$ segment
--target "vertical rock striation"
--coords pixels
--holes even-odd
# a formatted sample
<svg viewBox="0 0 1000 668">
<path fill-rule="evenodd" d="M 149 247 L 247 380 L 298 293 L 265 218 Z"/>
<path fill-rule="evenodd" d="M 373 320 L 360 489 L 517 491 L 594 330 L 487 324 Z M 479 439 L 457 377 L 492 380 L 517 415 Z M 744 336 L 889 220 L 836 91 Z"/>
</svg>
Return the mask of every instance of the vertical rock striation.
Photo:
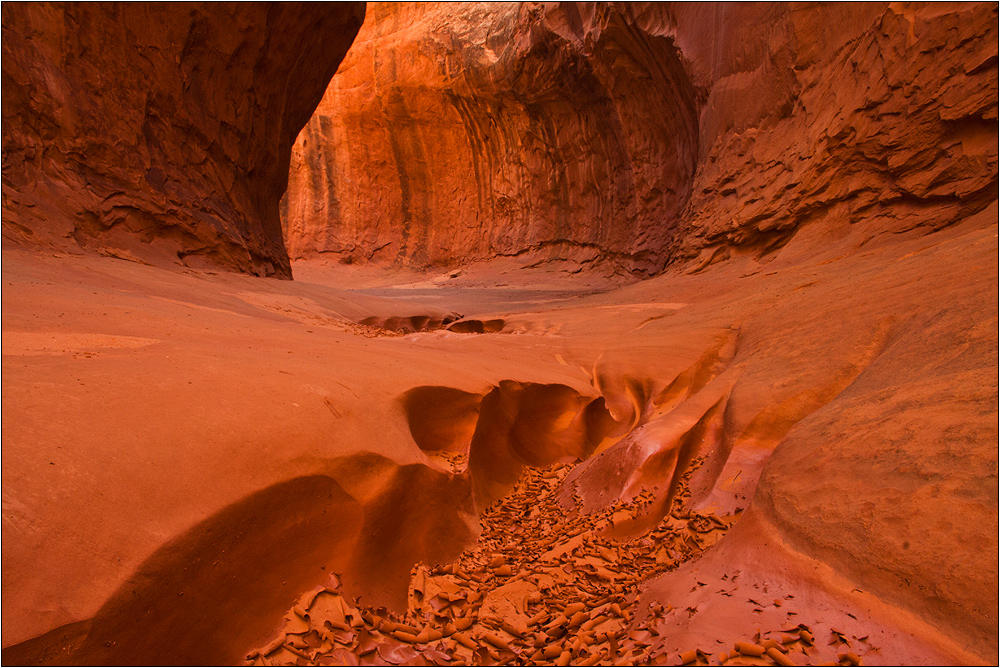
<svg viewBox="0 0 1000 668">
<path fill-rule="evenodd" d="M 124 258 L 230 268 L 262 275 L 291 276 L 280 233 L 278 202 L 285 188 L 290 145 L 316 105 L 364 18 L 362 2 L 323 6 L 296 4 L 202 5 L 103 3 L 95 4 L 19 4 L 3 6 L 3 232 L 6 243 L 62 248 L 77 244 Z"/>
<path fill-rule="evenodd" d="M 670 225 L 688 200 L 697 154 L 697 99 L 672 39 L 640 29 L 630 11 L 603 5 L 567 3 L 547 10 L 533 4 L 374 5 L 356 43 L 314 116 L 295 143 L 285 221 L 286 243 L 292 258 L 331 253 L 344 262 L 381 261 L 424 267 L 534 251 L 586 260 L 602 256 L 614 257 L 630 268 L 652 271 L 670 235 Z"/>
<path fill-rule="evenodd" d="M 282 210 L 286 245 L 292 258 L 327 256 L 342 262 L 400 263 L 423 268 L 507 255 L 569 259 L 582 264 L 604 259 L 635 273 L 658 272 L 672 261 L 697 259 L 703 265 L 741 249 L 762 254 L 781 247 L 803 226 L 824 218 L 832 231 L 863 220 L 873 233 L 945 226 L 983 208 L 996 194 L 997 9 L 989 4 L 947 6 L 732 4 L 517 4 L 374 5 L 353 49 L 293 149 L 289 194 Z"/>
</svg>

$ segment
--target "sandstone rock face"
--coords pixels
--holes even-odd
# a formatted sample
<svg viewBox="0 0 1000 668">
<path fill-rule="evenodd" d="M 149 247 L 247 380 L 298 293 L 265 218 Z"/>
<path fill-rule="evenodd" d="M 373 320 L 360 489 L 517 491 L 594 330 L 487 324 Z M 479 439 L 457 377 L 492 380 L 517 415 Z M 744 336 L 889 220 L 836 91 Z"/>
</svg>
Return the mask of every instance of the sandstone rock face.
<svg viewBox="0 0 1000 668">
<path fill-rule="evenodd" d="M 818 222 L 830 229 L 862 223 L 871 234 L 904 232 L 917 227 L 940 229 L 984 208 L 997 194 L 997 7 L 987 4 L 923 7 L 873 4 L 779 7 L 764 30 L 754 30 L 749 8 L 712 9 L 689 6 L 678 8 L 678 42 L 683 52 L 693 54 L 695 82 L 709 93 L 701 109 L 699 170 L 670 257 L 686 257 L 701 251 L 704 260 L 740 247 L 762 252 L 781 246 L 806 225 Z M 733 31 L 731 39 L 718 42 L 705 39 L 710 14 Z"/>
<path fill-rule="evenodd" d="M 413 663 L 691 664 L 717 664 L 996 665 L 998 570 L 996 4 L 990 5 L 632 5 L 381 6 L 331 90 L 336 99 L 299 138 L 285 230 L 299 281 L 277 281 L 47 251 L 80 244 L 117 257 L 226 267 L 281 275 L 280 240 L 257 214 L 277 202 L 281 136 L 292 142 L 291 114 L 308 111 L 304 70 L 325 65 L 322 17 L 275 8 L 4 5 L 3 493 L 3 662 L 12 665 L 175 665 Z M 585 267 L 663 274 L 625 286 Z M 431 277 L 418 268 L 488 260 Z M 337 214 L 294 219 L 296 209 Z"/>
<path fill-rule="evenodd" d="M 418 267 L 453 264 L 505 255 L 569 259 L 581 265 L 604 260 L 633 272 L 658 272 L 670 261 L 698 257 L 703 264 L 740 248 L 765 253 L 783 245 L 803 226 L 827 217 L 827 228 L 865 221 L 876 232 L 945 226 L 984 207 L 996 193 L 996 8 L 989 4 L 916 8 L 871 4 L 854 6 L 616 4 L 562 3 L 555 5 L 374 5 L 355 45 L 293 149 L 289 194 L 282 213 L 286 244 L 292 258 L 327 256 L 342 262 L 400 263 Z"/>
<path fill-rule="evenodd" d="M 670 225 L 688 200 L 697 154 L 697 98 L 672 39 L 639 29 L 631 12 L 604 6 L 570 4 L 548 11 L 534 5 L 477 3 L 424 5 L 373 5 L 369 19 L 318 109 L 294 146 L 285 224 L 286 245 L 292 258 L 328 253 L 345 262 L 397 262 L 420 267 L 536 251 L 591 259 L 610 255 L 631 267 L 652 270 L 669 237 Z"/>
<path fill-rule="evenodd" d="M 277 206 L 285 185 L 290 144 L 314 108 L 364 18 L 362 2 L 320 8 L 314 5 L 145 5 L 125 4 L 15 5 L 3 7 L 3 235 L 8 243 L 65 248 L 76 244 L 121 257 L 223 267 L 264 275 L 291 275 L 281 240 Z"/>
</svg>

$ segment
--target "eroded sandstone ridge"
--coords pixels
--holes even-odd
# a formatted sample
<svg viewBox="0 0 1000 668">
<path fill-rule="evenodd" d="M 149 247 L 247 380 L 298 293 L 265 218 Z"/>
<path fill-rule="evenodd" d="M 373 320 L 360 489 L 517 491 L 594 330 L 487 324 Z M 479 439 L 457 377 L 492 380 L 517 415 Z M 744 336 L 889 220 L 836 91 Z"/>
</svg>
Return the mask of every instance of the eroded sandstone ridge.
<svg viewBox="0 0 1000 668">
<path fill-rule="evenodd" d="M 569 260 L 574 268 L 605 262 L 620 270 L 652 274 L 672 261 L 700 256 L 704 263 L 741 249 L 763 252 L 782 246 L 798 230 L 817 221 L 835 232 L 862 221 L 875 233 L 947 225 L 984 207 L 996 193 L 996 7 L 987 4 L 958 6 L 669 4 L 621 3 L 373 5 L 359 36 L 319 107 L 294 145 L 288 198 L 283 215 L 286 244 L 292 258 L 324 256 L 340 262 L 400 263 L 420 267 L 460 264 L 505 255 Z"/>
<path fill-rule="evenodd" d="M 291 276 L 281 239 L 277 206 L 286 182 L 289 147 L 309 117 L 364 19 L 364 3 L 346 3 L 328 7 L 292 4 L 256 5 L 84 4 L 16 4 L 3 6 L 3 232 L 6 243 L 63 248 L 79 245 L 119 257 L 200 266 L 219 266 L 261 275 Z"/>
</svg>

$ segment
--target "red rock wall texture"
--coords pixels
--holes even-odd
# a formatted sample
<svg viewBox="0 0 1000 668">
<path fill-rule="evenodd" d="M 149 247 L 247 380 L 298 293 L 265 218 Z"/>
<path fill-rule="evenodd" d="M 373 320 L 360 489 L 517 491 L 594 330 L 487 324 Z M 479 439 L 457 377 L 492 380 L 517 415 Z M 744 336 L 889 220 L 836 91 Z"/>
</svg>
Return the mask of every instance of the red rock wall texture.
<svg viewBox="0 0 1000 668">
<path fill-rule="evenodd" d="M 293 149 L 285 240 L 292 258 L 330 252 L 347 261 L 376 260 L 426 266 L 547 248 L 590 255 L 596 250 L 642 261 L 664 245 L 663 221 L 675 218 L 687 200 L 697 152 L 696 98 L 671 39 L 636 29 L 627 15 L 604 6 L 570 4 L 547 13 L 534 5 L 473 3 L 453 5 L 371 5 L 370 18 L 320 106 Z"/>
<path fill-rule="evenodd" d="M 829 225 L 866 220 L 882 231 L 946 225 L 983 207 L 996 195 L 997 8 L 991 4 L 910 7 L 884 4 L 793 5 L 594 3 L 524 4 L 371 5 L 367 21 L 317 111 L 294 145 L 288 198 L 282 204 L 286 245 L 292 258 L 327 256 L 342 262 L 398 263 L 422 267 L 524 253 L 587 262 L 607 259 L 634 273 L 657 272 L 671 261 L 699 256 L 705 264 L 740 248 L 762 252 L 781 246 L 802 226 L 825 217 Z"/>
<path fill-rule="evenodd" d="M 733 33 L 710 53 L 695 55 L 712 23 L 703 19 L 715 12 L 752 13 L 746 6 L 717 9 L 693 6 L 677 8 L 679 25 L 705 27 L 677 34 L 682 51 L 693 54 L 697 86 L 709 92 L 701 111 L 700 161 L 691 199 L 682 217 L 684 223 L 671 248 L 673 257 L 725 255 L 729 246 L 764 250 L 782 245 L 800 228 L 816 221 L 829 228 L 865 221 L 876 232 L 901 232 L 919 226 L 938 229 L 975 213 L 997 197 L 997 8 L 995 4 L 927 5 L 834 4 L 779 7 L 763 36 L 755 30 L 753 21 L 737 19 Z M 727 25 L 729 17 L 716 16 L 716 25 Z M 739 34 L 751 30 L 757 37 Z"/>
<path fill-rule="evenodd" d="M 262 275 L 291 276 L 280 234 L 278 202 L 285 188 L 290 146 L 312 112 L 363 20 L 364 4 L 152 4 L 134 3 L 56 4 L 28 3 L 3 5 L 3 230 L 5 243 L 64 248 L 77 244 L 111 255 L 200 266 L 221 266 Z"/>
</svg>

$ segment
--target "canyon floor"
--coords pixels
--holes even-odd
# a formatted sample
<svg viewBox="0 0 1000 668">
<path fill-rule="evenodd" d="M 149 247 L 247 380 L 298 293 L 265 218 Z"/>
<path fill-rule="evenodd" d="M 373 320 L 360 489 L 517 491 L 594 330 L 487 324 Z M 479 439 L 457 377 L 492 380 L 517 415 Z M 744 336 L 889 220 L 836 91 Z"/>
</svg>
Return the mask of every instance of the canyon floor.
<svg viewBox="0 0 1000 668">
<path fill-rule="evenodd" d="M 742 665 L 995 663 L 996 659 L 997 214 L 995 205 L 973 219 L 932 234 L 801 233 L 781 252 L 677 269 L 647 281 L 569 272 L 557 262 L 526 270 L 494 261 L 439 274 L 405 275 L 314 263 L 294 266 L 296 281 L 168 270 L 114 258 L 3 251 L 4 601 L 27 614 L 4 621 L 4 663 L 421 665 L 550 663 L 558 665 L 705 664 Z"/>
</svg>

